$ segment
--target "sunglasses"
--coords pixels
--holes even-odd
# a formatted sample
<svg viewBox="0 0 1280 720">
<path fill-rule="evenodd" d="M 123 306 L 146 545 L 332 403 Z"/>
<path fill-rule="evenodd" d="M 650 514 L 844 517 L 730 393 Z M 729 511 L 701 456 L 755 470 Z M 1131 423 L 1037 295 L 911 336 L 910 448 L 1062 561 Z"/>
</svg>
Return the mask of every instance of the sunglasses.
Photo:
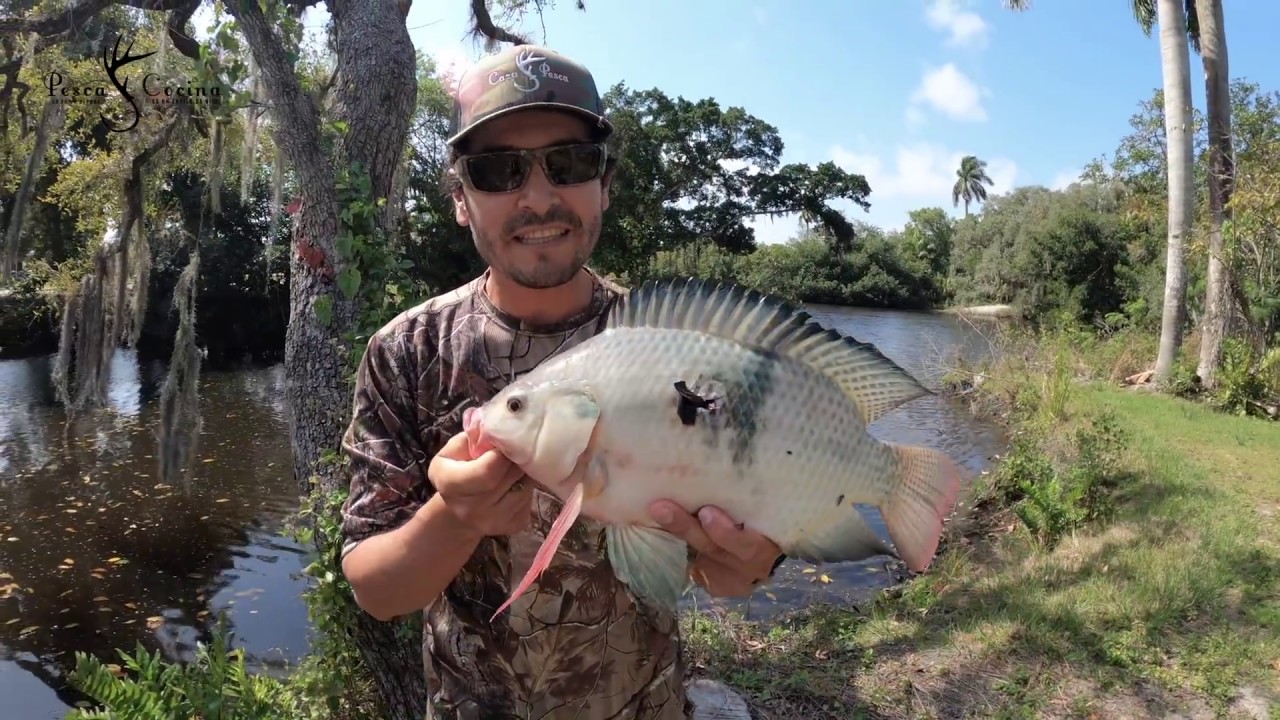
<svg viewBox="0 0 1280 720">
<path fill-rule="evenodd" d="M 485 193 L 504 193 L 519 190 L 527 180 L 536 161 L 550 182 L 557 186 L 569 186 L 591 181 L 602 176 L 607 156 L 604 146 L 598 143 L 580 143 L 529 150 L 523 149 L 483 153 L 459 157 L 456 166 L 459 174 L 474 190 Z"/>
</svg>

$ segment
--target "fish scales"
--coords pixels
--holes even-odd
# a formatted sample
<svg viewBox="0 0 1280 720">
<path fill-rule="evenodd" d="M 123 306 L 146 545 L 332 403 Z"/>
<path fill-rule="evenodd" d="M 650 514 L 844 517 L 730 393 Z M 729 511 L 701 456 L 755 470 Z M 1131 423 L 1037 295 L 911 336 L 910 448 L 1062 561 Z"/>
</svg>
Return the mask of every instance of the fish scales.
<svg viewBox="0 0 1280 720">
<path fill-rule="evenodd" d="M 858 410 L 827 378 L 801 363 L 696 332 L 655 328 L 607 329 L 587 352 L 570 351 L 550 361 L 543 380 L 578 380 L 590 387 L 601 413 L 595 443 L 608 481 L 602 494 L 583 503 L 583 513 L 607 523 L 656 526 L 646 511 L 651 502 L 667 497 L 691 509 L 712 503 L 777 542 L 788 553 L 795 552 L 798 539 L 839 521 L 829 510 L 839 504 L 845 513 L 857 512 L 852 503 L 876 504 L 886 496 L 888 487 L 874 482 L 894 460 L 890 452 L 867 435 Z M 693 389 L 724 393 L 720 410 L 701 412 L 692 426 L 685 426 L 677 415 L 678 394 L 672 388 L 682 379 Z M 848 482 L 849 469 L 869 464 L 864 492 Z"/>
<path fill-rule="evenodd" d="M 606 547 L 615 573 L 639 597 L 672 610 L 689 584 L 687 548 L 682 540 L 659 529 L 647 512 L 652 501 L 669 498 L 691 511 L 712 504 L 777 543 L 789 555 L 813 563 L 859 560 L 879 554 L 898 555 L 915 571 L 931 563 L 945 517 L 955 505 L 961 482 L 959 468 L 941 451 L 884 442 L 868 434 L 869 423 L 903 403 L 929 394 L 914 378 L 870 345 L 818 324 L 807 314 L 761 293 L 692 280 L 648 282 L 615 305 L 604 332 L 546 361 L 463 418 L 474 454 L 495 446 L 537 482 L 562 499 L 565 505 L 525 576 L 499 613 L 522 594 L 550 563 L 556 548 L 579 512 L 606 524 Z M 870 529 L 856 505 L 878 507 L 894 544 L 890 546 Z"/>
</svg>

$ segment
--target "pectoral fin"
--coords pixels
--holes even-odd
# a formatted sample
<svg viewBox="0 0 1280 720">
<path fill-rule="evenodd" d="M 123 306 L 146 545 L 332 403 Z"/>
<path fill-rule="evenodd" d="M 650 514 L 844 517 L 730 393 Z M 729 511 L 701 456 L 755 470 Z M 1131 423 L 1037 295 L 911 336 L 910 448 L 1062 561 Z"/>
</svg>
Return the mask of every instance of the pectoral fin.
<svg viewBox="0 0 1280 720">
<path fill-rule="evenodd" d="M 679 598 L 689 586 L 687 544 L 681 539 L 664 531 L 638 526 L 611 526 L 606 527 L 606 541 L 609 560 L 618 579 L 627 585 L 635 596 L 675 613 Z"/>
</svg>

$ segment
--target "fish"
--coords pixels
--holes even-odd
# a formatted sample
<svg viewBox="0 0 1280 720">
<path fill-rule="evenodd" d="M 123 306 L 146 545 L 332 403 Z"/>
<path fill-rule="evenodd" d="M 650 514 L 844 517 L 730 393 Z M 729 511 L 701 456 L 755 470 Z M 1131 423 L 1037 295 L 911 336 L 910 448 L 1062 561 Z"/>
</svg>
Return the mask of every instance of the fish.
<svg viewBox="0 0 1280 720">
<path fill-rule="evenodd" d="M 651 502 L 668 498 L 692 513 L 710 504 L 776 543 L 788 557 L 818 565 L 890 555 L 920 573 L 932 563 L 946 518 L 955 507 L 963 480 L 960 467 L 943 451 L 876 439 L 867 427 L 888 411 L 933 393 L 875 346 L 823 325 L 802 309 L 757 290 L 694 278 L 650 280 L 615 301 L 599 334 L 553 356 L 500 390 L 485 403 L 464 409 L 462 423 L 473 457 L 494 448 L 523 470 L 526 477 L 560 500 L 562 507 L 526 574 L 493 619 L 530 588 L 550 563 L 569 528 L 581 514 L 604 525 L 606 552 L 614 573 L 635 598 L 674 612 L 680 597 L 691 587 L 687 543 L 659 526 L 647 513 Z M 892 545 L 871 530 L 857 504 L 879 509 Z"/>
</svg>

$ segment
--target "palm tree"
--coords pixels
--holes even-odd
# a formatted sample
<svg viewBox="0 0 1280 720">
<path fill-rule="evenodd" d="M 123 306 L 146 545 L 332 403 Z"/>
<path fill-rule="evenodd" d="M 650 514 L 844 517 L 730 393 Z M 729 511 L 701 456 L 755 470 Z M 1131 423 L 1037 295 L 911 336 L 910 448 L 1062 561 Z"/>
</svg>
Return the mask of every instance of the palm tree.
<svg viewBox="0 0 1280 720">
<path fill-rule="evenodd" d="M 1168 176 L 1168 229 L 1165 292 L 1160 340 L 1154 375 L 1154 381 L 1163 382 L 1171 375 L 1180 348 L 1186 313 L 1185 241 L 1191 232 L 1193 203 L 1192 146 L 1192 126 L 1188 37 L 1197 38 L 1199 29 L 1194 0 L 1131 0 L 1133 13 L 1143 32 L 1149 36 L 1154 26 L 1159 24 L 1163 83 Z M 1031 0 L 1005 0 L 1004 7 L 1017 11 L 1029 9 Z"/>
<path fill-rule="evenodd" d="M 1206 387 L 1211 389 L 1217 386 L 1217 373 L 1222 361 L 1222 344 L 1228 331 L 1230 308 L 1231 265 L 1224 261 L 1225 245 L 1222 230 L 1224 222 L 1230 218 L 1229 202 L 1234 178 L 1228 57 L 1222 0 L 1195 0 L 1195 15 L 1198 21 L 1198 45 L 1205 73 L 1209 141 L 1208 150 L 1210 169 L 1208 177 L 1209 206 L 1208 269 L 1204 319 L 1202 328 L 1199 364 L 1197 373 Z"/>
<path fill-rule="evenodd" d="M 958 205 L 963 198 L 966 218 L 969 213 L 969 207 L 972 202 L 984 202 L 987 198 L 987 192 L 984 185 L 990 186 L 995 184 L 985 171 L 987 163 L 972 155 L 963 158 L 956 172 L 957 179 L 952 191 L 953 206 Z"/>
</svg>

